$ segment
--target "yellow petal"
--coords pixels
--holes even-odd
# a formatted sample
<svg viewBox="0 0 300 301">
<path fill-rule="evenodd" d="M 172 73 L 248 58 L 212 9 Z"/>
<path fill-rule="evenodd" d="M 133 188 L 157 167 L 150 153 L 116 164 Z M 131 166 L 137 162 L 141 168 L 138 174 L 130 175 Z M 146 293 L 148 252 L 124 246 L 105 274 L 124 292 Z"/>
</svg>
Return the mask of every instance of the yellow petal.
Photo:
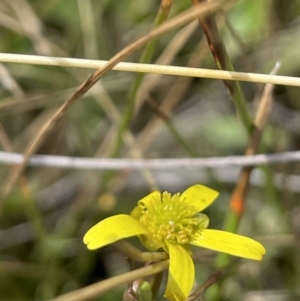
<svg viewBox="0 0 300 301">
<path fill-rule="evenodd" d="M 136 206 L 132 211 L 130 214 L 130 216 L 134 217 L 135 219 L 139 220 L 140 216 L 141 218 L 142 213 L 142 209 L 138 206 Z"/>
<path fill-rule="evenodd" d="M 194 264 L 192 259 L 188 252 L 179 244 L 173 244 L 166 241 L 170 258 L 169 272 L 167 285 L 165 294 L 164 296 L 168 299 L 174 301 L 181 301 L 186 299 L 190 293 L 193 285 L 195 274 L 194 268 Z"/>
<path fill-rule="evenodd" d="M 151 235 L 140 235 L 139 237 L 140 241 L 148 250 L 153 251 L 154 251 L 165 246 L 165 242 L 162 240 L 157 239 L 153 237 L 153 235 L 149 234 Z"/>
<path fill-rule="evenodd" d="M 156 191 L 152 192 L 140 200 L 138 201 L 138 205 L 142 208 L 149 208 L 149 205 L 151 208 L 151 206 L 156 203 L 152 201 L 157 198 L 161 199 L 161 192 L 159 191 Z"/>
<path fill-rule="evenodd" d="M 197 184 L 192 186 L 186 190 L 182 193 L 181 198 L 185 198 L 189 203 L 191 205 L 195 207 L 196 208 L 196 212 L 199 212 L 203 210 L 207 207 L 216 199 L 219 194 L 218 192 L 207 187 L 202 185 Z"/>
<path fill-rule="evenodd" d="M 231 255 L 257 260 L 261 260 L 263 255 L 265 254 L 265 249 L 261 244 L 254 240 L 247 237 L 228 232 L 218 230 L 206 229 L 202 231 L 202 235 L 198 239 L 191 242 L 191 244 L 221 252 L 227 253 Z"/>
<path fill-rule="evenodd" d="M 147 229 L 138 221 L 132 217 L 124 214 L 113 216 L 103 220 L 88 230 L 83 239 L 84 243 L 86 244 L 88 249 L 93 250 L 104 246 L 112 243 L 121 239 L 129 237 L 148 233 Z"/>
</svg>

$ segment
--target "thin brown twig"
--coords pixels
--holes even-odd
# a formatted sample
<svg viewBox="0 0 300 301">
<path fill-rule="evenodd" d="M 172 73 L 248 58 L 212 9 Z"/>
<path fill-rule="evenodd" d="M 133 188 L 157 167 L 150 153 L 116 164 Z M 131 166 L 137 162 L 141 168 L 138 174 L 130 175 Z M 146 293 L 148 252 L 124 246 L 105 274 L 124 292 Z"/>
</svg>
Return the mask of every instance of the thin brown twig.
<svg viewBox="0 0 300 301">
<path fill-rule="evenodd" d="M 165 122 L 169 122 L 170 121 L 169 117 L 158 105 L 153 98 L 152 98 L 149 94 L 147 98 L 146 96 L 146 100 L 157 117 L 161 119 Z"/>
<path fill-rule="evenodd" d="M 208 44 L 209 47 L 215 60 L 215 61 L 220 69 L 227 70 L 226 64 L 225 51 L 226 51 L 221 39 L 220 39 L 217 28 L 214 18 L 210 17 L 206 17 L 204 18 L 199 18 L 198 20 L 201 27 L 206 37 Z M 199 5 L 208 2 L 205 0 L 192 0 L 192 1 L 196 8 Z"/>
<path fill-rule="evenodd" d="M 215 273 L 209 276 L 206 281 L 189 296 L 186 300 L 187 301 L 192 301 L 199 297 L 202 294 L 212 285 L 216 283 L 224 274 L 224 270 L 220 270 Z"/>
<path fill-rule="evenodd" d="M 272 96 L 274 85 L 272 84 L 266 84 L 266 85 L 263 91 L 261 99 L 259 104 L 254 122 L 255 128 L 253 132 L 250 137 L 249 144 L 244 154 L 248 156 L 254 155 L 257 153 L 261 139 L 262 131 L 265 125 L 271 110 L 272 100 Z M 236 185 L 231 198 L 230 204 L 232 209 L 240 218 L 243 213 L 244 207 L 245 197 L 248 189 L 249 181 L 251 173 L 254 167 L 252 166 L 247 166 L 242 169 L 239 179 Z M 281 65 L 277 63 L 273 70 L 272 69 L 271 74 L 276 74 L 280 66 Z"/>
<path fill-rule="evenodd" d="M 218 28 L 217 24 L 213 15 L 208 15 L 198 19 L 200 25 L 206 37 L 207 42 L 216 63 L 219 69 L 223 70 L 227 70 L 234 71 L 231 60 L 229 56 L 220 34 Z M 223 80 L 225 86 L 229 95 L 233 102 L 236 108 L 238 114 L 244 126 L 250 134 L 251 130 L 252 132 L 253 125 L 251 117 L 247 109 L 246 104 L 246 100 L 243 93 L 240 85 L 238 81 L 233 81 Z M 207 0 L 191 0 L 196 8 L 199 4 L 207 3 Z"/>
<path fill-rule="evenodd" d="M 207 15 L 212 12 L 217 10 L 223 6 L 223 5 L 232 0 L 222 0 L 218 1 L 213 1 L 188 10 L 175 17 L 152 30 L 141 38 L 123 49 L 110 59 L 105 66 L 99 69 L 82 84 L 75 92 L 54 114 L 44 125 L 28 145 L 24 152 L 24 161 L 15 169 L 12 172 L 4 186 L 2 197 L 5 199 L 9 194 L 13 186 L 18 179 L 27 164 L 30 157 L 40 146 L 48 134 L 57 122 L 77 100 L 83 96 L 101 77 L 109 71 L 119 62 L 123 59 L 128 56 L 151 40 L 175 28 L 185 24 L 196 18 Z"/>
</svg>

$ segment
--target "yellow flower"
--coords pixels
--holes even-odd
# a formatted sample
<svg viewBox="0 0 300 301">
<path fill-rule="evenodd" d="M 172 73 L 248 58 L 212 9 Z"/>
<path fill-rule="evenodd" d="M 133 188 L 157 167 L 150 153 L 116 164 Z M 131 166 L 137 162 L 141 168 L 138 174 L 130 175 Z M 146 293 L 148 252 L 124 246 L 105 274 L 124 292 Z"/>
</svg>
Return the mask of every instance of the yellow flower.
<svg viewBox="0 0 300 301">
<path fill-rule="evenodd" d="M 126 215 L 122 214 L 110 217 L 100 222 L 91 228 L 84 236 L 84 242 L 90 250 L 99 248 L 124 238 L 135 236 L 139 236 L 140 240 L 144 246 L 150 250 L 155 250 L 162 248 L 168 253 L 170 258 L 169 273 L 165 297 L 173 301 L 181 300 L 185 300 L 191 291 L 195 277 L 194 264 L 189 252 L 188 245 L 193 245 L 250 259 L 261 260 L 265 250 L 263 246 L 250 238 L 224 231 L 208 229 L 209 219 L 205 214 L 199 213 L 211 204 L 218 197 L 218 192 L 201 185 L 194 185 L 187 189 L 180 195 L 179 193 L 172 195 L 167 192 L 161 193 L 157 191 L 151 193 L 139 201 L 137 207 L 134 208 L 130 215 Z"/>
</svg>

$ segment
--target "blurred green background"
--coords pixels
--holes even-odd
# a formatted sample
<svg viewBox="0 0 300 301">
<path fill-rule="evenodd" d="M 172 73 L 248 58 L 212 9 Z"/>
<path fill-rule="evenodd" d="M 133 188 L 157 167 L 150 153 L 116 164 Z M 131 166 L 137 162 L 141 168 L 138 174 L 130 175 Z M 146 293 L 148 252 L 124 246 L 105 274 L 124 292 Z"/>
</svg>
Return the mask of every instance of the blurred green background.
<svg viewBox="0 0 300 301">
<path fill-rule="evenodd" d="M 227 166 L 218 168 L 189 168 L 134 171 L 130 169 L 111 172 L 42 167 L 28 167 L 8 198 L 0 198 L 0 300 L 45 300 L 127 271 L 129 267 L 128 262 L 111 246 L 92 252 L 83 245 L 82 238 L 87 229 L 103 218 L 119 213 L 129 213 L 138 200 L 155 188 L 172 192 L 179 192 L 196 183 L 202 183 L 220 192 L 220 197 L 206 212 L 210 218 L 210 227 L 221 229 L 229 207 L 230 196 L 237 181 L 240 168 Z M 244 155 L 248 138 L 222 81 L 147 74 L 139 87 L 135 108 L 125 140 L 116 156 L 122 158 L 170 158 Z M 159 0 L 122 1 L 108 0 L 1 0 L 0 5 L 0 52 L 106 60 L 151 29 L 160 4 Z M 237 232 L 259 240 L 268 249 L 262 263 L 238 259 L 233 273 L 227 274 L 223 284 L 220 300 L 256 301 L 261 300 L 300 300 L 300 208 L 299 203 L 300 181 L 300 163 L 282 163 L 255 168 L 250 181 L 246 209 Z M 215 17 L 221 36 L 236 70 L 246 72 L 269 73 L 278 60 L 282 63 L 279 75 L 300 76 L 300 54 L 299 47 L 300 25 L 300 0 L 239 0 Z M 2 63 L 0 67 L 0 150 L 22 152 L 44 123 L 55 111 L 93 71 L 76 68 L 50 67 Z M 128 107 L 129 93 L 137 74 L 111 71 L 102 79 L 64 115 L 39 149 L 40 154 L 106 158 L 112 157 L 120 123 Z M 260 147 L 261 154 L 298 150 L 300 142 L 300 116 L 299 87 L 275 86 L 274 102 Z M 200 26 L 196 22 L 186 27 L 174 29 L 157 40 L 151 63 L 217 69 Z M 210 275 L 215 272 L 215 253 L 197 249 L 197 285 L 201 284 Z M 261 84 L 241 83 L 250 114 L 254 114 L 263 88 Z M 93 300 L 121 300 L 125 286 L 121 286 Z M 169 18 L 192 6 L 191 1 L 181 0 L 173 3 Z M 1 183 L 4 183 L 13 167 L 3 164 L 0 169 Z M 137 63 L 143 51 L 139 50 L 125 60 Z M 164 121 L 156 112 L 156 105 L 169 117 Z"/>
</svg>

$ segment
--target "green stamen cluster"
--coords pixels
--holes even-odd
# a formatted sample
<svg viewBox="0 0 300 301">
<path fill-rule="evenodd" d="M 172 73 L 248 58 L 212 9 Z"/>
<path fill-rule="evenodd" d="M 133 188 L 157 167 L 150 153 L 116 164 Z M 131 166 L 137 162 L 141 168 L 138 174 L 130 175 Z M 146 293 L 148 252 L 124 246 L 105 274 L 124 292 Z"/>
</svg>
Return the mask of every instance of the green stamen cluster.
<svg viewBox="0 0 300 301">
<path fill-rule="evenodd" d="M 186 244 L 194 239 L 201 234 L 201 230 L 205 229 L 208 225 L 208 219 L 206 215 L 197 213 L 196 208 L 187 203 L 184 198 L 180 197 L 179 193 L 172 195 L 166 191 L 159 196 L 153 198 L 145 206 L 145 203 L 141 201 L 137 205 L 143 210 L 139 220 L 144 224 L 152 235 L 154 240 L 158 240 L 160 241 L 167 240 L 172 243 Z"/>
</svg>

